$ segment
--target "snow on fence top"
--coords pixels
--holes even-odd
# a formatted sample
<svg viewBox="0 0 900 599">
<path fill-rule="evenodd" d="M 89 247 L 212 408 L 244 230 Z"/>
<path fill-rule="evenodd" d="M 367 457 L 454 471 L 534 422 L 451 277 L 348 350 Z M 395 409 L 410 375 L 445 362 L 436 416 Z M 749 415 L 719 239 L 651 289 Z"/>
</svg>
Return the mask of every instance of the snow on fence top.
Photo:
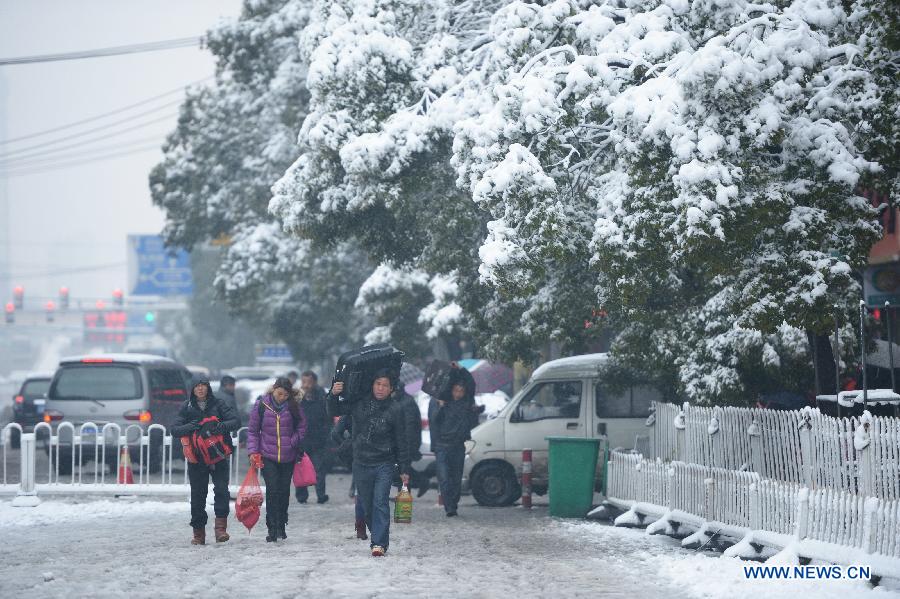
<svg viewBox="0 0 900 599">
<path fill-rule="evenodd" d="M 729 470 L 754 472 L 767 479 L 802 484 L 812 489 L 828 488 L 890 499 L 900 499 L 900 419 L 891 417 L 875 417 L 867 412 L 858 417 L 838 418 L 826 415 L 812 408 L 794 411 L 778 411 L 752 408 L 695 406 L 658 403 L 648 423 L 650 434 L 648 457 L 665 461 L 678 461 Z"/>
</svg>

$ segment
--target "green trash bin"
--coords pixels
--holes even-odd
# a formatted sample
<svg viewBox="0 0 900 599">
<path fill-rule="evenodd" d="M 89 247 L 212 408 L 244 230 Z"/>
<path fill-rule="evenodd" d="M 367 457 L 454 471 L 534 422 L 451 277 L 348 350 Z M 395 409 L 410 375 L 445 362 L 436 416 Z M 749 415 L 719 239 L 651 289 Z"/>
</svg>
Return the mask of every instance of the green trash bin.
<svg viewBox="0 0 900 599">
<path fill-rule="evenodd" d="M 594 484 L 600 444 L 599 439 L 554 436 L 545 438 L 549 441 L 549 512 L 551 516 L 575 518 L 583 518 L 591 510 L 593 502 Z"/>
</svg>

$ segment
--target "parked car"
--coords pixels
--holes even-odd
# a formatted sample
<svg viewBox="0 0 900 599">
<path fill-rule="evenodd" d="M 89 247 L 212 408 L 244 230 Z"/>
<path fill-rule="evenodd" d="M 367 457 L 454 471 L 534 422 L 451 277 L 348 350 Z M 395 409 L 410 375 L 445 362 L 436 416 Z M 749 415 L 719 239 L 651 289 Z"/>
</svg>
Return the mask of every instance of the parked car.
<svg viewBox="0 0 900 599">
<path fill-rule="evenodd" d="M 468 487 L 479 504 L 487 506 L 510 506 L 522 495 L 518 474 L 521 470 L 523 449 L 533 449 L 533 488 L 537 493 L 545 492 L 548 481 L 548 436 L 566 436 L 588 438 L 607 438 L 611 447 L 633 448 L 646 434 L 645 426 L 653 401 L 662 401 L 662 395 L 654 388 L 643 385 L 626 386 L 620 391 L 610 391 L 612 381 L 604 380 L 603 367 L 607 360 L 607 354 L 591 354 L 551 361 L 539 367 L 518 394 L 502 409 L 497 417 L 481 424 L 473 430 L 464 471 L 464 488 Z"/>
<path fill-rule="evenodd" d="M 188 396 L 191 375 L 185 367 L 170 359 L 154 355 L 136 354 L 109 354 L 63 358 L 50 384 L 44 414 L 44 421 L 52 423 L 71 422 L 76 428 L 85 423 L 93 423 L 99 431 L 107 423 L 119 424 L 124 435 L 126 427 L 136 425 L 145 430 L 154 423 L 163 425 L 168 429 L 173 423 L 182 404 Z M 161 467 L 162 434 L 151 436 L 148 462 L 152 471 Z M 69 474 L 72 466 L 72 444 L 65 445 L 66 439 L 60 437 L 59 474 Z M 105 443 L 84 443 L 79 454 L 82 463 L 94 459 L 97 446 Z M 107 464 L 116 451 L 116 439 L 112 435 L 105 440 Z M 129 448 L 133 461 L 140 460 L 140 448 L 132 444 Z M 180 456 L 180 445 L 174 444 L 172 449 Z"/>
<path fill-rule="evenodd" d="M 53 373 L 29 373 L 13 398 L 12 411 L 12 421 L 22 426 L 23 432 L 32 432 L 35 424 L 43 420 L 43 416 L 47 392 L 49 388 Z M 10 438 L 11 447 L 17 449 L 20 445 L 20 437 L 15 431 Z"/>
</svg>

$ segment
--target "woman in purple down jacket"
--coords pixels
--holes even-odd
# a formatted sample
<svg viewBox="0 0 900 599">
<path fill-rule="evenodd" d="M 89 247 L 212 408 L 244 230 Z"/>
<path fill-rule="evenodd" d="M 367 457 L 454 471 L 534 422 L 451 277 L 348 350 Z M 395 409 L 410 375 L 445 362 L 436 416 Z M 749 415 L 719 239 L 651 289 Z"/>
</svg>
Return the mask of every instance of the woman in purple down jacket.
<svg viewBox="0 0 900 599">
<path fill-rule="evenodd" d="M 261 470 L 266 484 L 266 508 L 267 542 L 276 542 L 279 538 L 285 539 L 291 480 L 294 466 L 303 456 L 301 446 L 306 430 L 306 422 L 299 404 L 299 390 L 294 390 L 289 379 L 283 377 L 277 379 L 271 392 L 259 398 L 249 414 L 247 445 L 251 463 Z"/>
</svg>

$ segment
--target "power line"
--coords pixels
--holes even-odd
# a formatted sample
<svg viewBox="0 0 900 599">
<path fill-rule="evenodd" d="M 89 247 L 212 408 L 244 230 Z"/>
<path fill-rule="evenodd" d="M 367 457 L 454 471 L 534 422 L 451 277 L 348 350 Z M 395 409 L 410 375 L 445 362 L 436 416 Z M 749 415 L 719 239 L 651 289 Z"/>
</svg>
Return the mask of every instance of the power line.
<svg viewBox="0 0 900 599">
<path fill-rule="evenodd" d="M 119 262 L 100 265 L 95 265 L 90 267 L 86 267 L 70 269 L 65 269 L 53 271 L 48 271 L 40 273 L 33 273 L 17 274 L 15 278 L 18 280 L 23 279 L 48 277 L 78 273 L 83 272 L 90 272 L 115 268 L 119 268 L 127 265 L 127 262 Z"/>
<path fill-rule="evenodd" d="M 117 152 L 99 156 L 93 158 L 88 160 L 81 160 L 65 162 L 41 167 L 22 168 L 18 170 L 0 170 L 0 178 L 11 178 L 34 174 L 38 174 L 50 171 L 74 167 L 126 156 L 160 149 L 159 143 L 124 152 Z"/>
<path fill-rule="evenodd" d="M 61 61 L 129 54 L 165 50 L 193 46 L 202 47 L 203 36 L 195 36 L 191 37 L 181 38 L 160 41 L 102 48 L 84 51 L 29 56 L 0 59 L 0 66 Z"/>
<path fill-rule="evenodd" d="M 176 100 L 138 114 L 87 130 L 15 150 L 0 153 L 0 160 L 5 161 L 31 157 L 35 153 L 27 154 L 33 150 L 53 146 L 61 142 L 80 138 L 86 135 L 107 130 L 121 124 L 131 123 L 138 117 L 152 114 L 181 102 L 181 100 Z M 122 132 L 126 132 L 135 128 L 125 128 L 116 133 L 83 140 L 76 144 L 62 147 L 56 149 L 63 149 L 75 147 L 88 141 L 97 141 L 118 135 Z M 150 124 L 172 118 L 179 113 L 175 112 L 146 123 Z M 25 155 L 21 155 L 24 151 Z"/>
<path fill-rule="evenodd" d="M 173 94 L 181 92 L 191 86 L 206 82 L 215 76 L 209 76 L 202 79 L 188 83 L 184 85 L 155 96 L 146 99 L 139 102 L 118 108 L 111 111 L 90 117 L 52 128 L 5 140 L 0 140 L 0 146 L 6 145 L 60 131 L 98 120 L 142 106 Z"/>
<path fill-rule="evenodd" d="M 158 146 L 162 144 L 161 136 L 156 135 L 129 141 L 101 146 L 91 147 L 73 152 L 61 152 L 54 150 L 45 155 L 41 155 L 31 158 L 15 158 L 8 161 L 0 160 L 0 171 L 5 170 L 24 168 L 35 166 L 45 163 L 53 163 L 67 160 L 89 158 L 92 154 L 109 152 L 113 150 L 119 151 L 139 145 L 146 145 L 151 142 Z"/>
</svg>

